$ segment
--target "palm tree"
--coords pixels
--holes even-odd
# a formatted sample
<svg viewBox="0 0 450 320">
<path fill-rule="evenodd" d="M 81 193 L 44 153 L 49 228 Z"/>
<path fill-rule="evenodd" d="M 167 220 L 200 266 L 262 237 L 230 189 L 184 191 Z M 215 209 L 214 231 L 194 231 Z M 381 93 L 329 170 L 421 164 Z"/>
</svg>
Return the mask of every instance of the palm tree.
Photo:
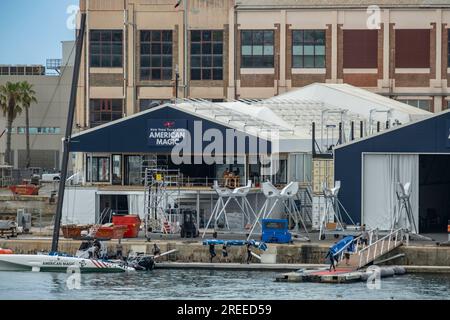
<svg viewBox="0 0 450 320">
<path fill-rule="evenodd" d="M 35 98 L 36 93 L 33 89 L 31 84 L 26 81 L 20 83 L 21 99 L 20 97 L 22 107 L 25 109 L 26 121 L 26 168 L 30 167 L 31 160 L 30 153 L 30 145 L 29 124 L 29 109 L 32 103 L 37 103 L 36 96 Z"/>
<path fill-rule="evenodd" d="M 3 115 L 7 117 L 7 141 L 5 155 L 5 163 L 11 164 L 11 144 L 12 124 L 16 117 L 22 113 L 21 99 L 22 93 L 21 95 L 20 83 L 15 83 L 7 82 L 6 84 L 0 87 L 0 105 L 3 111 Z"/>
</svg>

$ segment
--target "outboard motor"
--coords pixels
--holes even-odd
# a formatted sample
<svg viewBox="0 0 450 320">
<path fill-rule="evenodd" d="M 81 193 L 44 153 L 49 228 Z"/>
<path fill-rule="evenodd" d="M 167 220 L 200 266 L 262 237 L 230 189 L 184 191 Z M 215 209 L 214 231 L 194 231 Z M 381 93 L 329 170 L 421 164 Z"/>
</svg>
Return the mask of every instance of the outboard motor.
<svg viewBox="0 0 450 320">
<path fill-rule="evenodd" d="M 146 271 L 153 270 L 155 265 L 155 264 L 154 260 L 152 256 L 142 255 L 138 255 L 133 257 L 128 258 L 127 262 L 129 266 L 135 268 L 135 270 L 140 271 Z"/>
</svg>

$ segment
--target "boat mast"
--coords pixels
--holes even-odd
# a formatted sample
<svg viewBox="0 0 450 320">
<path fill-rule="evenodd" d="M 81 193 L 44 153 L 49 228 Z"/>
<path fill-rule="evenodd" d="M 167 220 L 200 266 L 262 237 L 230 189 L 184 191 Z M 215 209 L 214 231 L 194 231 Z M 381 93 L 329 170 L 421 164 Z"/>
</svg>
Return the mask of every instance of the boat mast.
<svg viewBox="0 0 450 320">
<path fill-rule="evenodd" d="M 64 141 L 63 142 L 63 155 L 60 181 L 59 185 L 57 206 L 55 218 L 52 242 L 52 247 L 51 249 L 53 252 L 58 251 L 58 247 L 60 227 L 62 215 L 62 209 L 64 197 L 65 185 L 67 177 L 67 171 L 69 156 L 70 139 L 71 139 L 76 101 L 80 67 L 85 31 L 86 14 L 82 13 L 81 18 L 80 30 L 79 31 L 76 40 L 76 52 L 73 73 L 68 115 Z"/>
</svg>

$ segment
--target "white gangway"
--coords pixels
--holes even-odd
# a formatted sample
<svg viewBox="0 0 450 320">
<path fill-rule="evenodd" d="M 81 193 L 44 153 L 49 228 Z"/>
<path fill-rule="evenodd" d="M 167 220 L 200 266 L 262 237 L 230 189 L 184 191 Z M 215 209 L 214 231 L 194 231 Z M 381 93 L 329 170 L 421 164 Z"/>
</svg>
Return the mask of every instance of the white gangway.
<svg viewBox="0 0 450 320">
<path fill-rule="evenodd" d="M 266 198 L 266 200 L 258 214 L 257 219 L 253 225 L 248 236 L 249 240 L 258 223 L 261 225 L 261 220 L 268 218 L 272 215 L 277 206 L 281 206 L 285 209 L 287 214 L 291 217 L 295 224 L 294 231 L 299 232 L 299 224 L 301 223 L 304 230 L 307 236 L 307 240 L 309 240 L 308 232 L 302 216 L 295 202 L 295 198 L 299 190 L 299 186 L 298 182 L 291 182 L 281 190 L 277 189 L 271 182 L 267 181 L 262 184 L 262 191 Z"/>
<path fill-rule="evenodd" d="M 246 186 L 236 188 L 232 190 L 227 188 L 223 188 L 219 187 L 218 182 L 214 180 L 214 185 L 213 187 L 219 197 L 214 207 L 210 217 L 206 226 L 203 233 L 202 238 L 204 238 L 207 230 L 211 224 L 214 219 L 214 229 L 217 229 L 217 223 L 222 216 L 224 216 L 225 226 L 230 231 L 227 214 L 228 216 L 227 207 L 231 201 L 235 202 L 239 208 L 246 219 L 248 223 L 251 223 L 251 217 L 252 215 L 257 222 L 257 217 L 249 202 L 248 201 L 247 196 L 250 190 L 251 190 L 252 182 L 253 181 L 249 180 Z"/>
</svg>

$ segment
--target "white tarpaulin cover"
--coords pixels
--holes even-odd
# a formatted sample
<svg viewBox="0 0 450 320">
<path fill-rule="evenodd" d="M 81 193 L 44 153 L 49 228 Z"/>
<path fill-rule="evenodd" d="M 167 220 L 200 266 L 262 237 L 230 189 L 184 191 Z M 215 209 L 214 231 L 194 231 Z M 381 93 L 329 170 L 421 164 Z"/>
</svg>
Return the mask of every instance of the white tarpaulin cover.
<svg viewBox="0 0 450 320">
<path fill-rule="evenodd" d="M 65 190 L 63 206 L 62 211 L 62 224 L 91 224 L 95 223 L 96 213 L 96 194 L 95 189 L 75 188 L 66 188 Z"/>
<path fill-rule="evenodd" d="M 368 228 L 378 228 L 381 230 L 390 230 L 392 227 L 392 222 L 395 210 L 398 210 L 398 202 L 396 193 L 398 181 L 403 184 L 411 182 L 411 197 L 410 197 L 413 215 L 416 225 L 418 224 L 419 190 L 419 155 L 379 154 L 363 154 L 363 195 L 362 204 L 363 208 L 362 219 Z M 402 221 L 401 227 L 407 227 L 406 221 Z"/>
</svg>

